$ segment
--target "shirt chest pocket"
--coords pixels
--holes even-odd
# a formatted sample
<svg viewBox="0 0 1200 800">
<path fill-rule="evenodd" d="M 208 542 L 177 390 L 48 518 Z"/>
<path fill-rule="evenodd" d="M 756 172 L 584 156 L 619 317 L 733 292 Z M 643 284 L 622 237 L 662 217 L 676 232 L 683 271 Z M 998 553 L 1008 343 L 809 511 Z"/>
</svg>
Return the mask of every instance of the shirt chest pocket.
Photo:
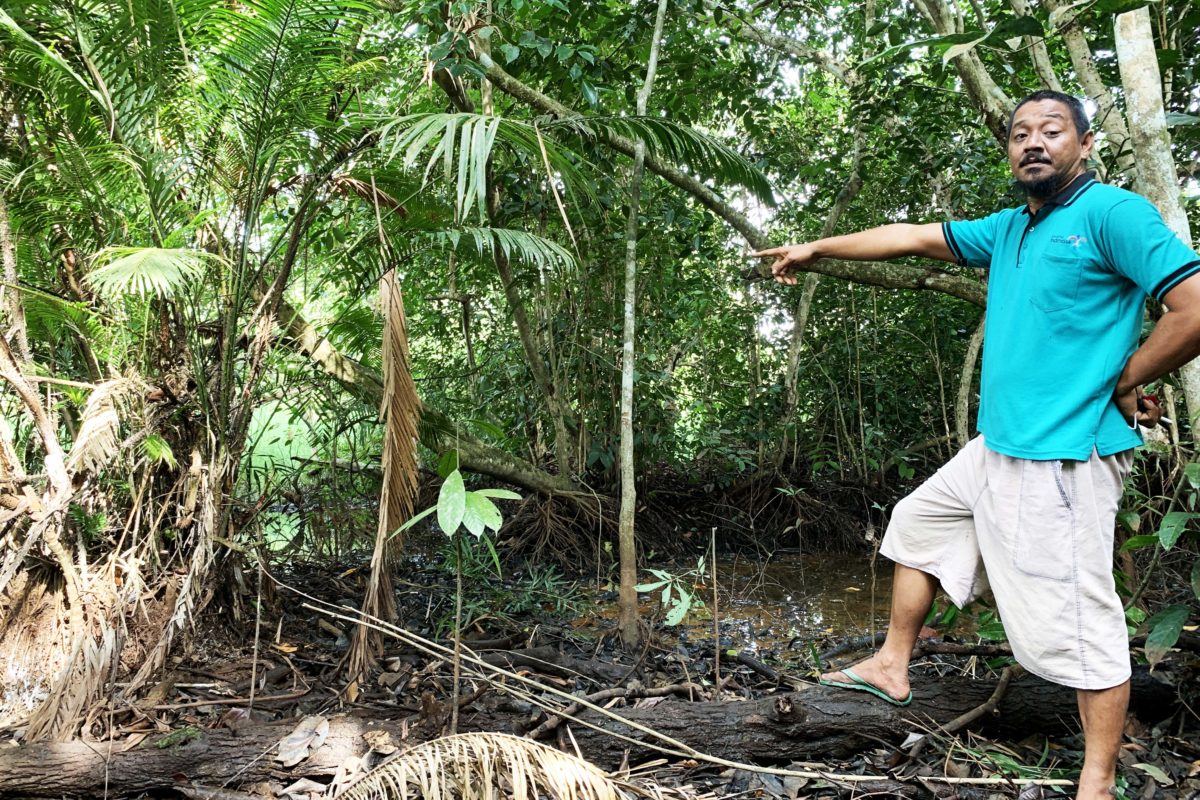
<svg viewBox="0 0 1200 800">
<path fill-rule="evenodd" d="M 1077 256 L 1043 255 L 1034 265 L 1030 302 L 1043 312 L 1050 313 L 1066 310 L 1075 306 L 1082 272 L 1085 260 Z"/>
</svg>

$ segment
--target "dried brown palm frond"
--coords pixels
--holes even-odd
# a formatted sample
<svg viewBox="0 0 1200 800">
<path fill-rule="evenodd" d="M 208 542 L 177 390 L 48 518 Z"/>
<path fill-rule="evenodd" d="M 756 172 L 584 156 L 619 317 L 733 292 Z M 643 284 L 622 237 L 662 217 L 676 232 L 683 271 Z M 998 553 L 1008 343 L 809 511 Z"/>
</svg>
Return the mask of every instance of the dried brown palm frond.
<svg viewBox="0 0 1200 800">
<path fill-rule="evenodd" d="M 104 466 L 117 452 L 120 418 L 118 410 L 134 384 L 130 379 L 120 378 L 97 384 L 83 410 L 79 432 L 67 457 L 66 467 L 69 474 L 74 476 L 83 471 L 95 472 Z"/>
<path fill-rule="evenodd" d="M 184 505 L 195 510 L 188 513 L 191 518 L 191 561 L 177 592 L 174 607 L 158 641 L 147 654 L 145 660 L 124 691 L 130 696 L 162 668 L 176 635 L 188 628 L 211 596 L 205 592 L 206 582 L 213 566 L 218 513 L 215 487 L 220 487 L 224 479 L 225 467 L 224 463 L 203 463 L 198 453 L 193 451 L 191 470 L 179 479 L 187 487 L 183 490 L 188 496 Z"/>
<path fill-rule="evenodd" d="M 383 480 L 376 539 L 371 565 L 371 572 L 362 607 L 364 615 L 392 622 L 396 619 L 396 608 L 390 573 L 393 554 L 398 550 L 400 539 L 391 535 L 411 515 L 417 486 L 417 426 L 420 414 L 420 403 L 411 374 L 403 296 L 394 270 L 388 270 L 381 279 L 380 288 L 382 310 L 385 322 L 382 355 L 384 378 L 384 391 L 380 414 L 385 426 L 382 460 Z M 353 639 L 348 661 L 349 675 L 361 676 L 372 667 L 382 642 L 380 634 L 360 624 Z"/>
<path fill-rule="evenodd" d="M 381 765 L 347 790 L 341 800 L 499 800 L 529 800 L 543 796 L 561 800 L 618 800 L 621 796 L 614 782 L 602 771 L 588 762 L 532 740 L 500 733 L 465 733 L 441 738 L 413 748 Z"/>
<path fill-rule="evenodd" d="M 93 704 L 100 700 L 112 679 L 121 645 L 119 636 L 101 617 L 91 621 L 102 624 L 102 630 L 98 638 L 89 631 L 74 631 L 74 638 L 63 668 L 55 678 L 48 695 L 30 716 L 25 737 L 30 741 L 38 741 L 44 738 L 62 740 L 73 738 Z"/>
</svg>

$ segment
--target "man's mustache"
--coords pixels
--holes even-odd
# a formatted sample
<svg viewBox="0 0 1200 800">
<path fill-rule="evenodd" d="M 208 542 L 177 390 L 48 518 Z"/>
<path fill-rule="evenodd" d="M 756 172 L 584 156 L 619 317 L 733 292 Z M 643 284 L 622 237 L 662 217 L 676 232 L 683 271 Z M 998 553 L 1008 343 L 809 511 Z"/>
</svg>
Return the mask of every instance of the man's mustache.
<svg viewBox="0 0 1200 800">
<path fill-rule="evenodd" d="M 1029 155 L 1022 159 L 1019 166 L 1024 166 L 1033 163 L 1039 163 L 1050 164 L 1053 162 L 1048 157 L 1033 155 Z"/>
</svg>

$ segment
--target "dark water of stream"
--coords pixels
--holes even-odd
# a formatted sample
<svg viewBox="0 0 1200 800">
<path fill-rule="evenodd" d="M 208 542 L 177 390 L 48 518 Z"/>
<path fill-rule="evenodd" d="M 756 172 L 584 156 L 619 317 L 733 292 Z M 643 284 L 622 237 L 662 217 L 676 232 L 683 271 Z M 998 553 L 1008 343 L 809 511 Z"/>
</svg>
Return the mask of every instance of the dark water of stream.
<svg viewBox="0 0 1200 800">
<path fill-rule="evenodd" d="M 806 554 L 783 550 L 761 556 L 722 556 L 717 561 L 718 614 L 722 646 L 757 654 L 769 654 L 786 660 L 807 655 L 812 647 L 823 651 L 829 644 L 873 633 L 886 627 L 890 602 L 892 562 L 877 558 L 873 576 L 871 554 Z M 706 563 L 702 580 L 692 564 L 663 568 L 675 575 L 685 575 L 704 605 L 694 605 L 678 627 L 665 629 L 668 639 L 673 631 L 680 640 L 712 641 L 712 585 L 710 568 Z M 593 614 L 579 617 L 575 624 L 585 627 L 597 618 L 616 619 L 616 599 L 598 603 Z M 643 616 L 659 620 L 666 614 L 660 603 L 660 591 L 642 594 Z M 642 581 L 653 580 L 643 573 Z"/>
<path fill-rule="evenodd" d="M 777 552 L 765 560 L 741 558 L 718 562 L 719 612 L 722 634 L 733 639 L 731 646 L 750 650 L 778 650 L 801 646 L 799 641 L 839 639 L 869 634 L 886 626 L 890 601 L 892 563 L 884 559 L 876 559 L 873 575 L 870 554 L 802 554 L 795 552 Z"/>
</svg>

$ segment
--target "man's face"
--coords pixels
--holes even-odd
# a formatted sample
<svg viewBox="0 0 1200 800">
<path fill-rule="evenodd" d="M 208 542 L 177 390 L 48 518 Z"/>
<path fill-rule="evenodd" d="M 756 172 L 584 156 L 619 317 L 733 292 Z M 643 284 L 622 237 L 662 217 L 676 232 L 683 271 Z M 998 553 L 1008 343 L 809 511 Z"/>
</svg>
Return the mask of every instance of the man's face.
<svg viewBox="0 0 1200 800">
<path fill-rule="evenodd" d="M 1028 102 L 1017 110 L 1008 138 L 1008 154 L 1011 168 L 1016 179 L 1033 198 L 1048 199 L 1083 171 L 1083 162 L 1090 153 L 1094 137 L 1090 130 L 1081 137 L 1077 133 L 1070 110 L 1065 104 L 1052 100 Z"/>
</svg>

